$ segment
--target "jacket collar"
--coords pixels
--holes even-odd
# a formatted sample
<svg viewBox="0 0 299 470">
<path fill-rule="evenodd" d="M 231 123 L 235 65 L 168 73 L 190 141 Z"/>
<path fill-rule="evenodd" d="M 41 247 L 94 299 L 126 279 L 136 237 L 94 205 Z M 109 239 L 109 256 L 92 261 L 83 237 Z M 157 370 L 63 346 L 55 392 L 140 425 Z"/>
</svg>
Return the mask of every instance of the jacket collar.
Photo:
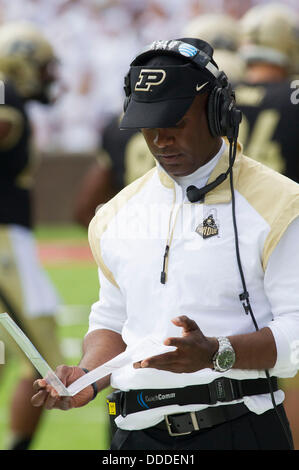
<svg viewBox="0 0 299 470">
<path fill-rule="evenodd" d="M 205 204 L 211 204 L 226 203 L 231 201 L 231 196 L 229 174 L 225 181 L 218 186 L 213 190 L 208 193 L 205 197 Z M 221 173 L 225 173 L 227 171 L 229 164 L 229 142 L 225 137 L 226 148 L 222 156 L 215 167 L 210 176 L 207 184 L 215 180 Z M 161 184 L 168 189 L 174 188 L 176 183 L 174 179 L 156 162 L 158 174 Z M 236 181 L 239 175 L 242 152 L 242 145 L 238 140 L 236 158 L 234 163 L 233 170 L 234 180 Z"/>
</svg>

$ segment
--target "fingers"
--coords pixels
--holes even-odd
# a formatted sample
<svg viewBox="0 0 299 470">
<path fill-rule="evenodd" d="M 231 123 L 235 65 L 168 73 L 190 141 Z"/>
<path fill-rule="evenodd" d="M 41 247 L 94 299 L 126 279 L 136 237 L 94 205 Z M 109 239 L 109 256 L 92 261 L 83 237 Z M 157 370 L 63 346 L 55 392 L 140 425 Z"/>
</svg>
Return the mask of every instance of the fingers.
<svg viewBox="0 0 299 470">
<path fill-rule="evenodd" d="M 48 410 L 50 410 L 54 408 L 56 403 L 59 398 L 59 396 L 57 392 L 51 387 L 48 388 L 48 394 L 44 404 L 44 407 Z"/>
<path fill-rule="evenodd" d="M 32 405 L 36 407 L 44 406 L 43 405 L 48 395 L 47 388 L 47 382 L 43 379 L 37 379 L 33 384 L 33 390 L 34 394 L 31 400 Z"/>
<path fill-rule="evenodd" d="M 45 389 L 47 385 L 47 383 L 45 379 L 39 379 L 35 381 L 34 380 L 33 387 L 33 392 L 37 393 L 38 392 L 42 389 Z"/>
<path fill-rule="evenodd" d="M 179 357 L 175 350 L 174 352 L 166 353 L 162 355 L 152 357 L 139 362 L 134 364 L 134 368 L 138 369 L 139 368 L 151 368 L 178 373 L 186 372 L 185 368 L 185 364 L 183 358 L 179 358 Z"/>
<path fill-rule="evenodd" d="M 135 369 L 142 368 L 159 368 L 157 369 L 163 368 L 169 366 L 169 364 L 175 361 L 177 356 L 176 351 L 166 353 L 155 356 L 150 357 L 138 362 L 134 363 L 133 366 Z"/>
<path fill-rule="evenodd" d="M 44 385 L 44 384 L 39 385 L 39 381 L 34 382 L 35 395 L 32 397 L 31 402 L 34 407 L 39 407 L 43 406 L 45 409 L 50 410 L 56 408 L 63 410 L 67 410 L 72 408 L 72 404 L 71 397 L 61 397 L 55 389 L 48 384 Z"/>
<path fill-rule="evenodd" d="M 87 394 L 84 388 L 76 397 L 60 396 L 54 388 L 47 383 L 45 379 L 40 379 L 34 382 L 33 387 L 34 394 L 31 400 L 32 405 L 36 407 L 44 406 L 48 410 L 55 408 L 63 410 L 67 410 L 78 406 L 82 406 L 90 401 L 93 395 L 93 391 L 88 390 Z M 81 367 L 60 365 L 56 368 L 56 374 L 65 386 L 69 385 L 84 374 L 84 372 Z"/>
<path fill-rule="evenodd" d="M 71 408 L 71 402 L 70 397 L 60 397 L 57 391 L 51 386 L 47 383 L 46 379 L 37 379 L 33 384 L 33 390 L 34 394 L 31 399 L 31 404 L 35 407 L 39 407 L 43 406 L 49 410 L 55 408 L 64 409 L 62 410 Z M 66 366 L 59 366 L 56 370 L 57 376 L 59 376 L 62 382 L 66 384 L 70 368 Z"/>
<path fill-rule="evenodd" d="M 186 338 L 187 334 L 193 331 L 200 331 L 197 323 L 185 315 L 183 315 L 173 319 L 172 321 L 175 325 L 183 328 L 183 335 L 180 337 L 172 337 L 168 338 L 163 342 L 167 346 L 172 346 L 178 348 L 182 350 L 190 345 L 186 342 Z M 152 368 L 156 368 L 164 370 L 170 370 L 170 361 L 177 361 L 178 357 L 177 350 L 172 352 L 166 353 L 148 358 L 138 362 L 134 363 L 133 365 L 134 369 L 151 367 Z"/>
<path fill-rule="evenodd" d="M 72 402 L 72 398 L 70 397 L 60 397 L 59 405 L 59 409 L 64 410 L 68 410 L 72 408 L 73 408 Z"/>
<path fill-rule="evenodd" d="M 37 392 L 31 399 L 31 404 L 35 407 L 39 407 L 43 406 L 48 395 L 49 394 L 45 391 L 39 391 L 41 392 Z"/>
<path fill-rule="evenodd" d="M 74 367 L 72 367 L 64 365 L 59 365 L 56 369 L 55 373 L 64 385 L 67 386 L 69 385 L 69 380 L 73 373 Z M 84 374 L 83 371 L 82 374 Z"/>
<path fill-rule="evenodd" d="M 179 348 L 182 348 L 189 345 L 186 341 L 187 337 L 189 337 L 191 332 L 197 332 L 196 334 L 202 335 L 201 331 L 196 322 L 185 315 L 182 315 L 171 320 L 175 325 L 183 328 L 182 337 L 174 337 L 168 338 L 163 342 L 167 346 L 171 346 Z"/>
<path fill-rule="evenodd" d="M 184 338 L 176 337 L 170 337 L 172 338 L 167 338 L 164 342 L 165 345 L 168 346 L 172 346 L 178 348 L 183 348 L 185 344 L 186 340 Z"/>
<path fill-rule="evenodd" d="M 45 409 L 50 410 L 56 408 L 62 410 L 67 410 L 71 408 L 72 408 L 72 404 L 71 397 L 61 396 L 63 397 L 60 396 L 56 390 L 51 387 L 50 388 L 44 405 Z"/>
<path fill-rule="evenodd" d="M 34 394 L 31 400 L 32 405 L 36 407 L 44 406 L 48 409 L 52 406 L 52 402 L 54 403 L 58 395 L 55 389 L 47 384 L 46 380 L 44 379 L 39 379 L 34 382 L 33 386 L 33 390 Z"/>
<path fill-rule="evenodd" d="M 185 332 L 193 331 L 199 329 L 198 325 L 197 324 L 194 320 L 191 320 L 188 316 L 184 315 L 183 315 L 173 319 L 172 322 L 177 326 L 179 326 L 183 328 Z"/>
</svg>

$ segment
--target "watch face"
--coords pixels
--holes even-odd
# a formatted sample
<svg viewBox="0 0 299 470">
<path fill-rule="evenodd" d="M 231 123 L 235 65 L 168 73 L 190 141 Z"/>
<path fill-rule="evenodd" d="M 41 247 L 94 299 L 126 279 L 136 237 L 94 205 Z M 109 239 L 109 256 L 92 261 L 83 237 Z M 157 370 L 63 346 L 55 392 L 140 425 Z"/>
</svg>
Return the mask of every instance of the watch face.
<svg viewBox="0 0 299 470">
<path fill-rule="evenodd" d="M 235 358 L 235 354 L 233 350 L 227 349 L 219 354 L 218 359 L 217 361 L 220 368 L 226 370 L 232 368 L 233 364 L 234 366 Z"/>
</svg>

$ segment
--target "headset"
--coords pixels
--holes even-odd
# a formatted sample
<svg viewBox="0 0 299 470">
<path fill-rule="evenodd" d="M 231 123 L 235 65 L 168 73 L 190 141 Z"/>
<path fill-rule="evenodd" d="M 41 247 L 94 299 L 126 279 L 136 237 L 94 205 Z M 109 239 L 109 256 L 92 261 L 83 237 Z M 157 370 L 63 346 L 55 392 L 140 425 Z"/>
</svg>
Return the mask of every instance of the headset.
<svg viewBox="0 0 299 470">
<path fill-rule="evenodd" d="M 210 55 L 202 50 L 182 40 L 173 40 L 171 41 L 156 41 L 142 51 L 133 61 L 130 65 L 143 65 L 144 59 L 159 54 L 176 56 L 187 60 L 200 70 L 210 75 L 212 83 L 212 88 L 208 96 L 207 109 L 207 119 L 210 132 L 212 136 L 227 136 L 229 143 L 229 165 L 227 171 L 221 174 L 212 182 L 201 188 L 190 186 L 186 189 L 187 196 L 190 202 L 196 202 L 203 201 L 206 194 L 220 184 L 229 176 L 232 205 L 232 215 L 235 245 L 236 258 L 243 291 L 239 296 L 246 315 L 250 314 L 254 326 L 257 332 L 259 328 L 251 306 L 242 265 L 240 253 L 236 213 L 235 196 L 233 176 L 233 167 L 237 150 L 237 143 L 239 127 L 242 117 L 242 112 L 236 108 L 235 94 L 224 71 L 219 71 L 212 57 L 213 49 L 204 41 L 196 40 L 196 42 L 201 42 L 205 50 L 210 50 Z M 272 403 L 291 449 L 292 445 L 290 438 L 276 404 L 270 376 L 268 370 L 265 370 L 265 374 L 268 381 Z M 126 111 L 131 99 L 130 70 L 125 78 L 125 84 L 124 88 L 126 96 L 124 104 L 124 112 Z"/>
<path fill-rule="evenodd" d="M 209 128 L 212 136 L 226 136 L 233 139 L 236 126 L 241 122 L 241 111 L 236 108 L 235 103 L 235 94 L 224 71 L 219 71 L 212 57 L 213 49 L 204 41 L 196 40 L 210 49 L 211 56 L 194 46 L 181 40 L 173 40 L 171 41 L 156 41 L 147 47 L 131 62 L 130 66 L 143 65 L 144 60 L 152 56 L 160 54 L 177 56 L 191 63 L 197 68 L 205 72 L 208 76 L 210 82 L 214 82 L 212 91 L 209 96 L 207 108 L 207 115 Z M 130 70 L 124 79 L 124 88 L 126 96 L 123 107 L 125 113 L 131 100 Z"/>
<path fill-rule="evenodd" d="M 172 40 L 170 41 L 156 41 L 147 47 L 131 62 L 130 66 L 143 65 L 144 61 L 153 56 L 159 54 L 176 56 L 191 63 L 197 68 L 204 72 L 212 85 L 212 89 L 209 94 L 207 105 L 207 119 L 210 132 L 212 136 L 226 136 L 232 146 L 233 141 L 237 141 L 239 125 L 242 118 L 242 112 L 236 107 L 235 98 L 235 94 L 224 71 L 220 71 L 212 58 L 213 50 L 206 41 L 196 40 L 201 43 L 205 49 L 209 51 L 210 55 L 202 50 L 182 40 Z M 224 181 L 232 170 L 236 152 L 235 152 L 226 172 L 221 174 L 212 182 L 204 187 L 199 189 L 194 186 L 187 187 L 187 193 L 188 199 L 192 202 L 196 202 L 204 198 L 205 194 L 213 189 Z M 125 77 L 124 82 L 125 99 L 122 107 L 125 113 L 131 100 L 131 89 L 130 70 Z"/>
</svg>

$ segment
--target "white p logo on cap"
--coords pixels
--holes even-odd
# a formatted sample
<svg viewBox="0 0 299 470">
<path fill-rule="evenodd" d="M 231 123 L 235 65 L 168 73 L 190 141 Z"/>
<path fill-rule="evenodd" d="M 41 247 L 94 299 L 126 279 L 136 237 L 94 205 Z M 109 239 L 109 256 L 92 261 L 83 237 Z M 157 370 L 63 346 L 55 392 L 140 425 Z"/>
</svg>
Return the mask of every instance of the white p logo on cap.
<svg viewBox="0 0 299 470">
<path fill-rule="evenodd" d="M 162 69 L 142 69 L 140 72 L 139 76 L 139 80 L 136 84 L 135 87 L 135 91 L 151 91 L 151 87 L 159 85 L 164 82 L 164 81 L 166 77 L 166 71 Z"/>
</svg>

